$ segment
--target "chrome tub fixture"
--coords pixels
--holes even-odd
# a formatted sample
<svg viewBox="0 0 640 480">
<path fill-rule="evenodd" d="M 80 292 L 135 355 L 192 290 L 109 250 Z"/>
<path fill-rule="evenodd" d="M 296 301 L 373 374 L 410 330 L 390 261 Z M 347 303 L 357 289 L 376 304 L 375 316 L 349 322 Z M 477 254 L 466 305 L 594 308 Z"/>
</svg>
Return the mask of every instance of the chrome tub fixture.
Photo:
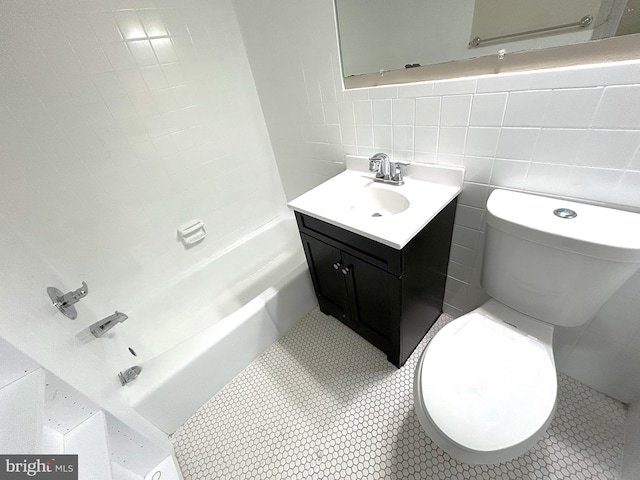
<svg viewBox="0 0 640 480">
<path fill-rule="evenodd" d="M 83 280 L 81 288 L 63 294 L 62 291 L 54 287 L 48 287 L 47 290 L 48 295 L 55 307 L 66 316 L 71 319 L 77 319 L 77 311 L 73 305 L 88 294 L 88 285 Z"/>
<path fill-rule="evenodd" d="M 128 319 L 127 315 L 116 310 L 113 314 L 98 321 L 91 325 L 89 328 L 92 334 L 97 338 L 101 337 L 103 335 L 117 324 L 123 322 Z"/>
<path fill-rule="evenodd" d="M 141 372 L 142 368 L 139 366 L 133 366 L 123 371 L 119 372 L 118 377 L 123 387 L 126 384 L 131 382 L 137 378 Z"/>
</svg>

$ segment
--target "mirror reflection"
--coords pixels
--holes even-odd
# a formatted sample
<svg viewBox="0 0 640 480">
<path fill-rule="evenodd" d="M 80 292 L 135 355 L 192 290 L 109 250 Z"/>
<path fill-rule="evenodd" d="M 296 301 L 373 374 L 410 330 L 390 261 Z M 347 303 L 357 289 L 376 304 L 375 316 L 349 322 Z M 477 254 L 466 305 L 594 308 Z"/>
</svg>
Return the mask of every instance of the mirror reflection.
<svg viewBox="0 0 640 480">
<path fill-rule="evenodd" d="M 640 0 L 507 0 L 335 0 L 344 77 L 436 64 L 497 54 L 501 51 L 515 52 L 568 45 L 640 32 Z"/>
</svg>

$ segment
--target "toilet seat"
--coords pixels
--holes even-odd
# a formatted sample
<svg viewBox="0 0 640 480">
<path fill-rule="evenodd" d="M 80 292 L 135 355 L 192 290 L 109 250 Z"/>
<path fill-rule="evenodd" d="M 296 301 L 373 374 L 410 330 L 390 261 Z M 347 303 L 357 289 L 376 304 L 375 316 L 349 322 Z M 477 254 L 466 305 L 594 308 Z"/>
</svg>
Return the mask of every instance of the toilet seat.
<svg viewBox="0 0 640 480">
<path fill-rule="evenodd" d="M 555 407 L 557 381 L 549 335 L 541 335 L 542 340 L 530 334 L 521 318 L 509 318 L 515 320 L 514 325 L 507 324 L 482 307 L 449 323 L 431 340 L 420 359 L 415 379 L 416 411 L 423 426 L 432 439 L 453 457 L 468 463 L 499 463 L 516 457 L 534 445 L 550 423 Z M 523 316 L 512 311 L 518 317 Z"/>
</svg>

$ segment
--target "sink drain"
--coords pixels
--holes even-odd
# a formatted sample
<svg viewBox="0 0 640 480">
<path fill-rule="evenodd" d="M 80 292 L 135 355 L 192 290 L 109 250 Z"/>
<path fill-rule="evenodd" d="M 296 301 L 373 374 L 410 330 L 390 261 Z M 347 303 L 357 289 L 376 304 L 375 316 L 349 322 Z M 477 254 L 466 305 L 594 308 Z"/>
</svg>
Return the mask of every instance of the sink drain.
<svg viewBox="0 0 640 480">
<path fill-rule="evenodd" d="M 383 215 L 380 213 L 376 212 L 372 214 L 371 217 L 380 217 Z"/>
</svg>

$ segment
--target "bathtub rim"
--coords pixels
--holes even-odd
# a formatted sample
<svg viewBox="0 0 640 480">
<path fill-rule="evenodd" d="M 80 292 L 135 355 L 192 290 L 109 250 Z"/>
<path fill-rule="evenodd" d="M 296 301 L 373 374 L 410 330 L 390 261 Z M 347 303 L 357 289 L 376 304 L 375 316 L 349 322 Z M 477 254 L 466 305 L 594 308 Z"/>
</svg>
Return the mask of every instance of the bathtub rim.
<svg viewBox="0 0 640 480">
<path fill-rule="evenodd" d="M 231 314 L 201 332 L 146 362 L 142 362 L 143 371 L 137 380 L 123 388 L 126 397 L 130 406 L 152 423 L 165 432 L 171 434 L 212 397 L 220 391 L 252 362 L 281 337 L 317 305 L 307 264 L 303 259 L 299 264 L 256 297 Z M 174 377 L 194 374 L 188 369 L 207 356 L 215 355 L 214 350 L 219 343 L 229 339 L 236 330 L 246 327 L 245 322 L 265 315 L 272 325 L 268 325 L 271 331 L 253 351 L 251 361 L 244 361 L 227 369 L 209 386 L 201 386 L 207 391 L 206 398 L 196 409 L 189 408 L 189 414 L 183 412 L 160 413 L 165 405 L 159 400 L 176 391 L 170 387 Z M 273 318 L 270 311 L 272 302 L 276 301 L 281 292 L 287 288 L 302 289 L 300 296 L 305 307 L 297 307 L 293 318 Z"/>
</svg>

